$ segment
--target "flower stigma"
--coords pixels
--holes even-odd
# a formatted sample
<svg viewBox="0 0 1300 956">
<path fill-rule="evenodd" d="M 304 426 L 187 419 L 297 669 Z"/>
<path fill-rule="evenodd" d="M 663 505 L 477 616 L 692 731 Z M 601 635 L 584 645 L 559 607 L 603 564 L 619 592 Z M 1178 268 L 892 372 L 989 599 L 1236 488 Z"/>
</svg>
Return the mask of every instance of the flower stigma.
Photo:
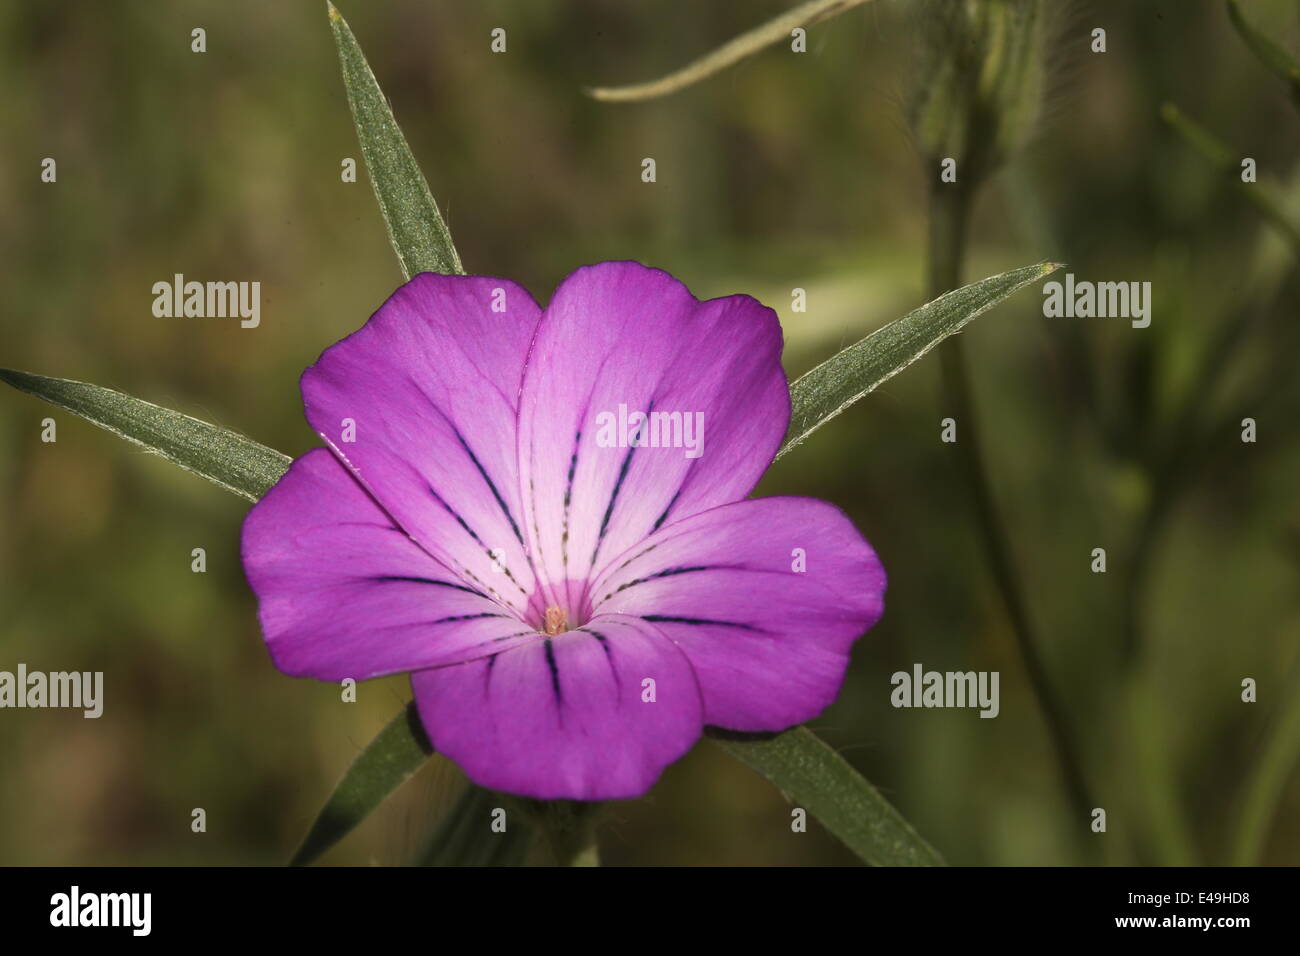
<svg viewBox="0 0 1300 956">
<path fill-rule="evenodd" d="M 544 620 L 545 632 L 548 636 L 555 636 L 568 630 L 566 611 L 556 606 L 551 606 L 546 608 Z"/>
</svg>

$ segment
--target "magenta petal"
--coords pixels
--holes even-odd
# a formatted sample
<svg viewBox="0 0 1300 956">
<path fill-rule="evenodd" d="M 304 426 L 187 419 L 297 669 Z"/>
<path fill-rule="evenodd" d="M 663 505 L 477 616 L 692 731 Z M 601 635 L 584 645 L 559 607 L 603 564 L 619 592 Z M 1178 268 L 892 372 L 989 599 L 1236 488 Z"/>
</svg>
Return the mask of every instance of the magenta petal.
<svg viewBox="0 0 1300 956">
<path fill-rule="evenodd" d="M 517 463 L 517 403 L 524 363 L 540 312 L 527 291 L 506 279 L 420 274 L 398 290 L 359 331 L 326 350 L 301 379 L 307 418 L 401 527 L 467 583 L 521 612 L 533 588 L 533 575 L 524 549 Z"/>
<path fill-rule="evenodd" d="M 682 756 L 699 736 L 702 727 L 700 695 L 692 669 L 682 653 L 653 626 L 641 620 L 606 615 L 579 629 L 470 663 L 419 671 L 411 679 L 421 719 L 436 750 L 450 757 L 480 786 L 541 799 L 609 800 L 639 797 L 655 782 L 665 766 Z M 652 685 L 654 701 L 645 700 Z"/>
<path fill-rule="evenodd" d="M 455 575 L 420 548 L 391 519 L 326 449 L 315 449 L 294 462 L 285 476 L 250 510 L 242 529 L 242 558 L 248 580 L 259 601 L 259 620 L 275 665 L 288 674 L 328 680 L 363 679 L 483 656 L 539 637 L 488 597 L 471 592 Z"/>
<path fill-rule="evenodd" d="M 843 513 L 827 503 L 807 498 L 775 497 L 732 503 L 668 526 L 624 555 L 591 586 L 593 613 L 638 616 L 655 624 L 683 650 L 697 674 L 704 703 L 704 723 L 744 731 L 778 731 L 814 717 L 833 701 L 845 675 L 852 643 L 878 620 L 882 612 L 885 572 L 874 552 Z"/>
<path fill-rule="evenodd" d="M 782 337 L 776 314 L 749 297 L 740 295 L 700 302 L 670 274 L 631 262 L 610 262 L 578 269 L 561 284 L 544 314 L 524 379 L 520 410 L 520 466 L 534 559 L 553 592 L 569 581 L 580 580 L 662 524 L 747 496 L 776 452 L 789 424 L 789 394 L 780 360 Z M 618 425 L 621 412 L 661 414 L 661 447 L 631 447 Z M 686 428 L 702 421 L 703 443 L 691 448 Z M 548 595 L 571 606 L 575 596 Z"/>
</svg>

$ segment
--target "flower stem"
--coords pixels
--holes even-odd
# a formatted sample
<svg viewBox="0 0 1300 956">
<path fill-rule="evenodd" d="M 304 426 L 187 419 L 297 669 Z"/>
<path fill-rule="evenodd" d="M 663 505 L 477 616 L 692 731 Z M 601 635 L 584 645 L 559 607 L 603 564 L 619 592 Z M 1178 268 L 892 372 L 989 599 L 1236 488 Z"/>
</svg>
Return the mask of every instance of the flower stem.
<svg viewBox="0 0 1300 956">
<path fill-rule="evenodd" d="M 423 866 L 514 866 L 534 864 L 570 866 L 600 866 L 595 834 L 595 824 L 600 804 L 571 801 L 544 801 L 504 795 L 470 784 L 417 859 Z M 500 821 L 506 825 L 499 831 L 490 825 L 504 811 Z"/>
<path fill-rule="evenodd" d="M 584 848 L 579 851 L 573 858 L 569 865 L 576 867 L 596 867 L 600 866 L 599 848 L 594 839 Z"/>
<path fill-rule="evenodd" d="M 559 866 L 600 866 L 595 830 L 595 824 L 601 804 L 565 800 L 535 801 L 524 801 L 543 832 L 552 857 L 552 863 Z"/>
<path fill-rule="evenodd" d="M 976 515 L 995 580 L 1010 619 L 1012 631 L 1056 753 L 1078 832 L 1085 833 L 1094 804 L 1082 767 L 1081 756 L 1064 709 L 1053 688 L 1040 654 L 1009 542 L 1004 533 L 984 463 L 978 423 L 962 341 L 958 335 L 940 349 L 944 397 L 949 415 L 960 423 L 960 437 L 956 444 L 974 500 Z M 960 285 L 966 235 L 974 189 L 969 185 L 935 182 L 931 194 L 927 288 L 929 300 Z"/>
<path fill-rule="evenodd" d="M 505 830 L 498 832 L 491 827 L 493 816 L 499 809 L 512 806 L 510 798 L 470 784 L 452 809 L 446 816 L 416 860 L 420 866 L 519 866 L 525 863 L 536 840 L 536 827 L 522 814 L 507 813 Z"/>
</svg>

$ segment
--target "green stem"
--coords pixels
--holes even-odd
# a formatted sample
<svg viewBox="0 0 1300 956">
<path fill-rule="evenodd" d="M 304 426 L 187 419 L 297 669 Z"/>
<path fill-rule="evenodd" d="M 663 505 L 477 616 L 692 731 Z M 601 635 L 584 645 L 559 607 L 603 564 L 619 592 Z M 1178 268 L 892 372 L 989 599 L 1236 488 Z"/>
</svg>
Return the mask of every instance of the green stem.
<svg viewBox="0 0 1300 956">
<path fill-rule="evenodd" d="M 524 800 L 522 802 L 541 830 L 549 847 L 552 864 L 562 866 L 599 866 L 599 857 L 595 826 L 601 804 L 564 800 L 546 801 Z"/>
<path fill-rule="evenodd" d="M 1040 655 L 1010 545 L 1004 533 L 984 463 L 976 410 L 960 336 L 941 348 L 943 387 L 949 414 L 961 423 L 962 435 L 956 444 L 974 499 L 978 521 L 996 583 L 1006 607 L 1016 642 L 1060 765 L 1062 776 L 1074 813 L 1076 830 L 1082 834 L 1094 806 L 1083 770 L 1081 756 L 1064 708 L 1056 695 Z M 929 300 L 959 285 L 973 190 L 969 185 L 936 182 L 931 193 L 928 290 Z"/>
<path fill-rule="evenodd" d="M 1136 790 L 1144 804 L 1145 824 L 1137 840 L 1140 846 L 1149 847 L 1154 856 L 1153 862 L 1167 866 L 1198 865 L 1200 854 L 1180 791 L 1174 751 L 1172 747 L 1169 709 L 1158 706 L 1157 679 L 1148 666 L 1133 672 L 1120 686 L 1126 689 L 1120 698 L 1125 704 L 1123 712 L 1128 731 L 1127 741 L 1134 763 L 1131 771 L 1137 783 Z"/>
<path fill-rule="evenodd" d="M 1141 637 L 1143 604 L 1157 543 L 1163 532 L 1166 521 L 1171 512 L 1176 491 L 1171 488 L 1165 489 L 1158 481 L 1153 483 L 1150 500 L 1144 509 L 1139 530 L 1133 542 L 1128 564 L 1129 572 L 1121 600 L 1122 610 L 1121 633 L 1124 664 L 1128 670 L 1135 671 L 1140 663 L 1142 647 Z"/>
<path fill-rule="evenodd" d="M 585 848 L 581 849 L 571 861 L 570 866 L 579 867 L 596 867 L 600 866 L 599 849 L 597 843 L 593 839 Z"/>
</svg>

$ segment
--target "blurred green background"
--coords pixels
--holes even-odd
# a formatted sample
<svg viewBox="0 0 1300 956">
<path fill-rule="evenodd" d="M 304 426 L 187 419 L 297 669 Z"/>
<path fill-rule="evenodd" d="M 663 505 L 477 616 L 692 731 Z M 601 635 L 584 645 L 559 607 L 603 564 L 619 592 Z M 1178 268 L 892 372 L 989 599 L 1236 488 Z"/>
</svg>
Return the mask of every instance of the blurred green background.
<svg viewBox="0 0 1300 956">
<path fill-rule="evenodd" d="M 884 620 L 858 644 L 841 698 L 815 725 L 953 862 L 999 864 L 1229 862 L 1246 823 L 1261 829 L 1260 863 L 1300 863 L 1300 776 L 1295 775 L 1300 556 L 1296 257 L 1239 191 L 1160 119 L 1160 104 L 1174 101 L 1291 196 L 1299 196 L 1300 119 L 1283 86 L 1248 53 L 1218 1 L 1056 3 L 1048 107 L 1032 141 L 979 195 L 964 281 L 1045 259 L 1066 262 L 1079 279 L 1153 282 L 1153 324 L 1140 331 L 1117 319 L 1044 319 L 1038 289 L 1024 290 L 966 333 L 991 472 L 1050 674 L 1072 722 L 1108 833 L 1092 834 L 1071 807 L 987 562 L 952 446 L 939 443 L 938 361 L 931 357 L 892 380 L 774 467 L 759 492 L 817 495 L 845 507 L 880 553 L 891 577 Z M 342 6 L 442 207 L 468 271 L 515 277 L 541 300 L 578 264 L 627 257 L 670 270 L 701 297 L 750 292 L 781 313 L 792 376 L 922 302 L 928 181 L 903 118 L 917 32 L 903 0 L 882 0 L 810 29 L 807 55 L 781 44 L 681 94 L 645 104 L 596 104 L 581 89 L 662 75 L 793 4 L 778 2 L 352 2 Z M 0 5 L 0 257 L 4 262 L 0 365 L 103 384 L 238 430 L 295 456 L 315 444 L 301 414 L 297 375 L 328 345 L 359 326 L 402 280 L 367 179 L 341 183 L 340 160 L 359 156 L 323 2 L 80 2 Z M 279 675 L 263 648 L 236 551 L 245 502 L 77 419 L 6 388 L 0 403 L 0 668 L 105 671 L 105 716 L 94 722 L 70 711 L 0 710 L 0 864 L 283 863 L 343 770 L 409 695 L 403 677 L 362 685 L 357 704 L 341 703 L 338 688 Z M 851 864 L 855 859 L 817 826 L 792 834 L 788 804 L 764 781 L 704 742 L 641 800 L 612 805 L 599 832 L 607 864 Z M 439 757 L 324 859 L 336 863 L 406 863 L 464 786 L 459 770 Z M 889 675 L 919 662 L 929 670 L 999 670 L 1002 714 L 891 708 Z M 235 320 L 154 318 L 150 286 L 179 272 L 192 279 L 261 281 L 262 326 L 246 331 Z M 1300 40 L 1297 3 L 1247 3 L 1247 16 L 1292 50 Z M 1144 655 L 1135 667 L 1121 659 L 1125 628 L 1140 634 Z M 1258 419 L 1258 443 L 1240 442 L 1242 416 Z M 489 31 L 507 28 L 508 53 L 490 53 Z M 1094 26 L 1108 30 L 1108 53 L 1088 51 Z M 1259 703 L 1240 701 L 1242 678 L 1258 680 Z M 193 547 L 207 549 L 208 573 L 190 572 Z M 45 156 L 58 160 L 57 184 L 39 181 Z M 792 288 L 807 289 L 808 312 L 790 312 Z M 657 159 L 658 182 L 640 182 L 644 156 Z M 58 443 L 40 442 L 44 417 L 57 419 Z M 207 30 L 207 53 L 190 52 L 192 28 Z M 1107 549 L 1108 573 L 1089 571 L 1095 547 Z M 190 832 L 193 807 L 207 810 L 207 833 Z"/>
</svg>

